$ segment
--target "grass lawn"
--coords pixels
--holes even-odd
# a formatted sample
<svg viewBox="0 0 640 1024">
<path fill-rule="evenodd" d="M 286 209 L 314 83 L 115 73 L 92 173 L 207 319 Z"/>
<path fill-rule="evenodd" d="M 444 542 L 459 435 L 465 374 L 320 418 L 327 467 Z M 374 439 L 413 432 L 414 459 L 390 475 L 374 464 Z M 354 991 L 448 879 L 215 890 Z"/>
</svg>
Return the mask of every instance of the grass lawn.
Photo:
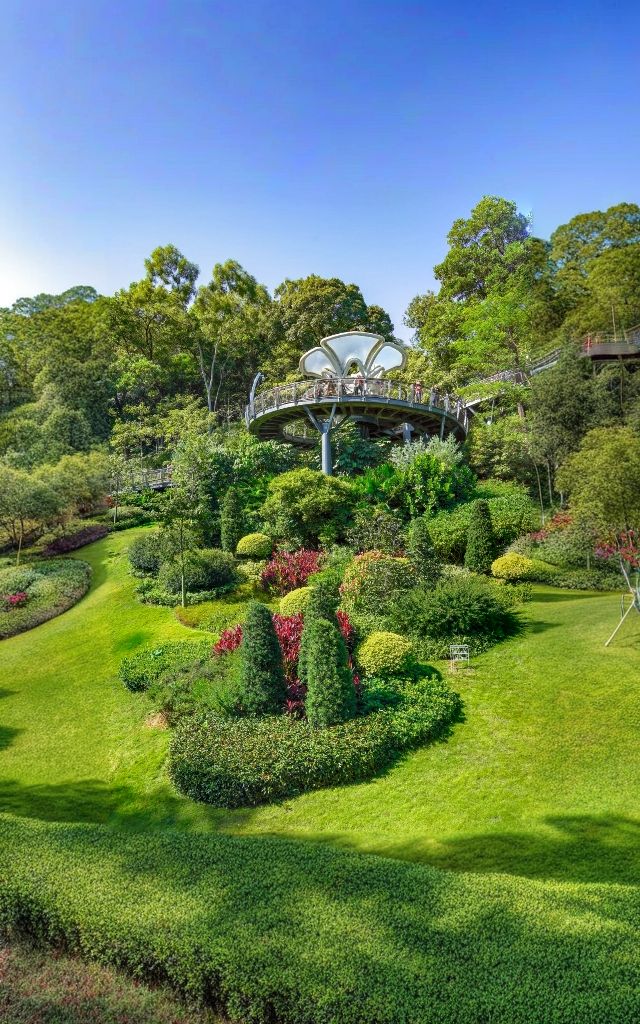
<svg viewBox="0 0 640 1024">
<path fill-rule="evenodd" d="M 90 821 L 137 828 L 164 825 L 194 829 L 273 834 L 325 841 L 456 870 L 497 871 L 543 878 L 632 882 L 640 865 L 640 827 L 638 745 L 640 674 L 640 616 L 632 617 L 610 649 L 602 646 L 618 617 L 618 596 L 540 589 L 526 611 L 527 627 L 523 634 L 477 659 L 471 672 L 457 674 L 454 684 L 464 697 L 466 721 L 456 726 L 449 741 L 411 755 L 383 778 L 356 786 L 316 792 L 279 805 L 228 813 L 196 805 L 176 795 L 162 773 L 167 734 L 144 725 L 148 710 L 143 696 L 129 694 L 115 676 L 121 657 L 141 645 L 199 635 L 177 623 L 172 610 L 138 604 L 123 554 L 135 531 L 123 531 L 82 550 L 94 571 L 90 593 L 72 610 L 28 633 L 2 642 L 0 652 L 3 670 L 0 709 L 0 808 L 20 815 L 55 820 Z"/>
</svg>

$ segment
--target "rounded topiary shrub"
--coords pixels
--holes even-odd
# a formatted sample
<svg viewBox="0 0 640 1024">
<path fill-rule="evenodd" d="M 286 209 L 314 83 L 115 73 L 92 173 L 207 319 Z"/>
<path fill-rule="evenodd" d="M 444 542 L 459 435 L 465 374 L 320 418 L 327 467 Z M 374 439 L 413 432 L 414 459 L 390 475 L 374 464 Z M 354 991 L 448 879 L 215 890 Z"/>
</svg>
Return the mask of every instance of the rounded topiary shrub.
<svg viewBox="0 0 640 1024">
<path fill-rule="evenodd" d="M 268 559 L 271 554 L 273 546 L 271 539 L 264 533 L 256 532 L 241 537 L 236 546 L 236 553 L 238 557 L 258 561 Z"/>
<path fill-rule="evenodd" d="M 378 631 L 373 633 L 358 647 L 357 658 L 359 664 L 366 676 L 400 676 L 411 671 L 413 661 L 412 642 L 400 634 L 388 631 Z"/>
<path fill-rule="evenodd" d="M 459 715 L 460 698 L 439 682 L 432 679 L 405 686 L 397 705 L 326 728 L 314 729 L 308 723 L 286 715 L 273 715 L 257 718 L 224 717 L 219 715 L 196 715 L 183 719 L 173 735 L 169 759 L 169 773 L 178 790 L 193 799 L 225 808 L 253 806 L 293 796 L 311 790 L 369 779 L 392 764 L 403 752 L 421 746 L 442 735 Z"/>
<path fill-rule="evenodd" d="M 143 574 L 154 575 L 159 571 L 162 559 L 161 552 L 160 531 L 152 530 L 143 533 L 132 541 L 128 549 L 128 556 L 130 565 L 135 572 Z"/>
<path fill-rule="evenodd" d="M 287 616 L 302 613 L 304 613 L 307 607 L 311 593 L 311 587 L 305 586 L 293 590 L 281 598 L 279 605 L 280 614 Z"/>
<path fill-rule="evenodd" d="M 233 556 L 218 549 L 203 549 L 186 553 L 184 561 L 185 571 L 185 591 L 191 593 L 211 591 L 232 585 L 237 579 Z M 180 596 L 182 580 L 180 560 L 173 560 L 162 565 L 158 577 L 158 582 L 161 589 L 171 595 Z"/>
<path fill-rule="evenodd" d="M 557 577 L 559 572 L 558 568 L 540 560 L 531 558 L 514 552 L 510 552 L 494 560 L 491 566 L 491 573 L 497 578 L 515 582 L 524 581 L 551 582 Z"/>
</svg>

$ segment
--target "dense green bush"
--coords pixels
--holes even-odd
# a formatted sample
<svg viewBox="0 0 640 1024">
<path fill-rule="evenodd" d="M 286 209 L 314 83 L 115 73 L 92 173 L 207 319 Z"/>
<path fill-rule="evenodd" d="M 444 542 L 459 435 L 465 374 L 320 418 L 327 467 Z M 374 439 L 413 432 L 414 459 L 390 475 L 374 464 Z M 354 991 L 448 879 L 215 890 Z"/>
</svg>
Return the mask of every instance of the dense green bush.
<svg viewBox="0 0 640 1024">
<path fill-rule="evenodd" d="M 212 832 L 115 830 L 101 825 L 35 821 L 5 816 L 0 827 L 0 922 L 4 928 L 18 930 L 93 960 L 127 969 L 134 977 L 165 981 L 189 998 L 206 1002 L 232 1020 L 305 1024 L 485 1024 L 629 1024 L 637 1017 L 640 958 L 637 937 L 637 895 L 633 886 L 603 883 L 583 885 L 511 875 L 442 871 L 423 864 L 353 852 L 336 845 L 265 836 L 240 837 Z"/>
<path fill-rule="evenodd" d="M 359 664 L 366 676 L 400 676 L 410 672 L 413 660 L 412 652 L 413 648 L 412 642 L 404 636 L 388 631 L 375 631 L 368 636 L 359 647 L 357 651 L 357 659 Z"/>
<path fill-rule="evenodd" d="M 500 587 L 478 576 L 460 574 L 441 580 L 434 589 L 415 588 L 394 609 L 390 619 L 397 631 L 405 636 L 412 635 L 420 642 L 422 651 L 430 656 L 446 657 L 450 643 L 467 643 L 475 654 L 516 631 L 519 622 L 510 607 L 510 600 L 502 598 Z"/>
<path fill-rule="evenodd" d="M 252 533 L 244 536 L 239 539 L 236 547 L 236 553 L 238 557 L 255 561 L 261 561 L 269 558 L 273 549 L 273 544 L 270 538 L 266 535 L 262 533 Z"/>
<path fill-rule="evenodd" d="M 396 707 L 344 722 L 331 728 L 313 729 L 309 723 L 284 715 L 245 719 L 208 715 L 195 716 L 180 722 L 172 740 L 169 763 L 170 775 L 179 790 L 194 799 L 222 807 L 252 806 L 292 796 L 310 790 L 369 778 L 395 761 L 403 751 L 422 745 L 440 735 L 459 713 L 460 699 L 440 683 L 430 680 L 422 680 L 406 689 L 402 700 Z"/>
<path fill-rule="evenodd" d="M 284 473 L 272 480 L 269 485 L 269 495 L 262 509 L 262 516 L 269 533 L 277 540 L 295 547 L 315 548 L 321 543 L 333 543 L 343 536 L 350 519 L 357 495 L 352 484 L 341 478 L 330 477 L 322 473 L 308 469 L 300 469 Z"/>
<path fill-rule="evenodd" d="M 137 537 L 133 539 L 128 549 L 128 556 L 129 562 L 134 572 L 147 575 L 154 575 L 158 573 L 162 561 L 161 544 L 161 535 L 159 530 L 152 530 L 144 532 Z"/>
<path fill-rule="evenodd" d="M 383 503 L 403 516 L 405 520 L 450 507 L 456 503 L 469 497 L 473 490 L 475 478 L 468 466 L 464 464 L 461 450 L 442 444 L 436 438 L 436 444 L 419 442 L 396 448 L 391 454 L 391 462 L 367 470 L 354 482 L 362 498 L 373 503 Z"/>
<path fill-rule="evenodd" d="M 305 647 L 305 679 L 307 690 L 305 700 L 305 709 L 307 721 L 312 728 L 326 728 L 346 721 L 356 714 L 356 695 L 352 673 L 349 667 L 347 649 L 336 622 L 317 617 L 309 624 Z"/>
<path fill-rule="evenodd" d="M 11 566 L 0 570 L 0 596 L 23 593 L 27 596 L 24 604 L 4 610 L 0 606 L 0 640 L 31 629 L 66 611 L 79 601 L 89 589 L 92 568 L 85 562 L 74 559 L 51 559 L 37 561 L 16 567 Z"/>
<path fill-rule="evenodd" d="M 539 513 L 534 503 L 526 491 L 512 485 L 501 489 L 499 496 L 486 498 L 498 549 L 503 549 L 521 534 L 537 528 Z M 437 555 L 442 561 L 463 563 L 466 548 L 468 527 L 472 514 L 472 502 L 467 502 L 450 511 L 441 512 L 429 519 L 429 528 Z"/>
<path fill-rule="evenodd" d="M 515 582 L 522 581 L 549 583 L 555 582 L 559 574 L 558 568 L 538 559 L 534 559 L 511 552 L 498 558 L 491 564 L 491 572 L 497 578 Z"/>
<path fill-rule="evenodd" d="M 488 505 L 486 499 L 479 499 L 472 504 L 471 514 L 468 525 L 464 564 L 467 569 L 480 574 L 488 574 L 491 570 L 491 565 L 496 555 L 497 546 Z"/>
<path fill-rule="evenodd" d="M 406 553 L 412 570 L 417 581 L 427 586 L 434 585 L 441 576 L 442 568 L 436 554 L 428 524 L 427 519 L 422 516 L 412 520 L 406 531 Z"/>
<path fill-rule="evenodd" d="M 184 557 L 185 575 L 185 590 L 190 593 L 209 592 L 232 585 L 238 580 L 233 555 L 218 549 L 201 549 L 187 552 Z M 158 587 L 169 594 L 177 596 L 181 595 L 181 564 L 177 559 L 161 564 L 158 576 Z"/>
<path fill-rule="evenodd" d="M 402 602 L 404 594 L 408 592 L 415 583 L 410 564 L 406 558 L 397 558 L 373 551 L 356 556 L 346 570 L 341 588 L 341 606 L 357 625 L 377 627 L 397 604 Z"/>
<path fill-rule="evenodd" d="M 553 585 L 564 589 L 577 590 L 612 591 L 625 590 L 626 586 L 621 574 L 610 570 L 599 568 L 590 569 L 582 568 L 560 569 L 553 578 Z"/>
<path fill-rule="evenodd" d="M 361 509 L 356 510 L 352 524 L 346 531 L 346 538 L 349 545 L 357 552 L 361 552 L 375 549 L 390 555 L 402 555 L 404 550 L 404 525 L 402 517 L 379 506 L 368 506 Z"/>
<path fill-rule="evenodd" d="M 197 661 L 202 662 L 211 656 L 211 641 L 186 641 L 161 644 L 152 648 L 146 648 L 124 658 L 119 666 L 119 676 L 126 687 L 133 692 L 148 690 L 154 684 L 164 679 L 168 675 L 188 666 L 192 666 Z"/>
<path fill-rule="evenodd" d="M 291 591 L 280 599 L 279 608 L 280 614 L 287 616 L 305 612 L 311 592 L 310 586 L 304 586 Z"/>
<path fill-rule="evenodd" d="M 287 692 L 281 650 L 275 630 L 271 613 L 267 607 L 259 602 L 253 601 L 248 606 L 240 649 L 242 666 L 241 677 L 241 696 L 240 701 L 244 712 L 250 715 L 262 715 L 280 712 L 284 708 L 287 696 Z"/>
<path fill-rule="evenodd" d="M 235 487 L 229 487 L 222 501 L 220 520 L 220 527 L 221 547 L 226 552 L 234 553 L 238 544 L 244 533 L 244 509 L 239 492 Z"/>
</svg>

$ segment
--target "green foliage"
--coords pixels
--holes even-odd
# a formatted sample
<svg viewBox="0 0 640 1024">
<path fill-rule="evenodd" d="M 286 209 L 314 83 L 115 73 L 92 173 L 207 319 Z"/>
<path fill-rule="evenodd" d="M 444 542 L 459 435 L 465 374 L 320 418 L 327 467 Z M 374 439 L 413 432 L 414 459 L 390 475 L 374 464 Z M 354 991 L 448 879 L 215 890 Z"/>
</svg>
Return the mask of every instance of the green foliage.
<svg viewBox="0 0 640 1024">
<path fill-rule="evenodd" d="M 498 548 L 504 548 L 517 537 L 536 528 L 539 520 L 539 513 L 533 501 L 524 490 L 514 485 L 502 487 L 499 496 L 486 498 Z M 472 503 L 465 503 L 449 512 L 440 512 L 429 520 L 429 529 L 437 555 L 441 561 L 463 563 L 469 524 L 472 514 Z"/>
<path fill-rule="evenodd" d="M 270 611 L 266 606 L 258 602 L 253 601 L 249 604 L 243 630 L 243 637 L 240 650 L 242 662 L 240 699 L 243 710 L 250 715 L 275 714 L 283 710 L 287 694 L 281 652 Z"/>
<path fill-rule="evenodd" d="M 159 530 L 144 531 L 133 539 L 128 548 L 128 557 L 131 567 L 136 573 L 152 575 L 156 575 L 160 568 L 162 560 L 161 535 Z"/>
<path fill-rule="evenodd" d="M 395 606 L 389 618 L 393 626 L 402 636 L 414 636 L 421 644 L 422 650 L 433 656 L 447 657 L 450 643 L 468 643 L 473 652 L 477 653 L 517 631 L 518 622 L 510 607 L 509 599 L 504 599 L 498 586 L 479 577 L 464 572 L 451 577 L 444 578 L 431 590 L 416 588 L 408 593 L 401 604 Z"/>
<path fill-rule="evenodd" d="M 308 604 L 311 593 L 311 587 L 305 586 L 291 591 L 280 599 L 279 608 L 280 615 L 288 616 L 305 612 Z"/>
<path fill-rule="evenodd" d="M 346 570 L 341 590 L 341 605 L 356 624 L 373 624 L 373 628 L 378 628 L 378 623 L 382 623 L 393 607 L 402 602 L 405 595 L 414 584 L 413 575 L 408 560 L 404 558 L 395 558 L 373 551 L 355 557 Z"/>
<path fill-rule="evenodd" d="M 494 559 L 497 547 L 487 500 L 479 499 L 471 505 L 471 513 L 468 525 L 464 564 L 467 569 L 477 573 L 488 574 L 491 570 L 491 565 Z"/>
<path fill-rule="evenodd" d="M 578 452 L 569 458 L 558 477 L 558 484 L 569 493 L 571 510 L 579 517 L 594 524 L 604 531 L 619 531 L 640 528 L 640 438 L 630 427 L 597 428 L 586 435 Z"/>
<path fill-rule="evenodd" d="M 413 646 L 411 640 L 396 633 L 385 631 L 377 631 L 370 634 L 357 649 L 357 661 L 367 677 L 372 676 L 386 677 L 393 676 L 402 676 L 410 673 L 413 665 Z"/>
<path fill-rule="evenodd" d="M 368 506 L 356 510 L 352 524 L 346 531 L 346 538 L 349 545 L 357 552 L 369 551 L 375 549 L 390 555 L 398 555 L 402 553 L 404 548 L 403 527 L 403 520 L 398 514 L 390 512 L 381 506 Z"/>
<path fill-rule="evenodd" d="M 317 547 L 320 542 L 334 542 L 342 537 L 349 522 L 356 495 L 353 485 L 342 479 L 331 477 L 309 469 L 301 469 L 284 473 L 273 479 L 269 485 L 269 496 L 262 509 L 262 518 L 269 532 L 275 539 L 299 547 Z"/>
<path fill-rule="evenodd" d="M 491 572 L 495 577 L 509 581 L 533 581 L 551 583 L 555 581 L 558 575 L 558 570 L 556 566 L 547 563 L 539 559 L 529 558 L 514 552 L 510 552 L 494 560 L 491 566 Z"/>
<path fill-rule="evenodd" d="M 257 561 L 268 559 L 272 553 L 273 545 L 271 539 L 263 533 L 253 533 L 243 536 L 238 540 L 236 548 L 236 553 L 238 557 Z"/>
<path fill-rule="evenodd" d="M 412 518 L 450 506 L 468 497 L 472 492 L 475 478 L 469 468 L 458 458 L 451 458 L 453 448 L 417 442 L 409 446 L 404 446 L 391 456 L 396 460 L 397 465 L 385 464 L 366 472 L 354 482 L 362 497 L 370 501 L 383 502 L 406 518 Z"/>
<path fill-rule="evenodd" d="M 349 667 L 346 646 L 335 621 L 314 618 L 308 628 L 308 635 L 305 646 L 306 656 L 305 678 L 307 689 L 305 700 L 306 719 L 312 728 L 326 728 L 348 720 L 356 714 L 356 697 L 352 674 Z"/>
<path fill-rule="evenodd" d="M 22 592 L 27 593 L 27 601 L 25 605 L 4 611 L 0 609 L 0 640 L 31 629 L 65 612 L 80 600 L 88 590 L 91 576 L 91 568 L 86 562 L 74 559 L 52 559 L 39 561 L 22 566 L 0 569 L 0 595 Z"/>
<path fill-rule="evenodd" d="M 158 575 L 158 584 L 160 589 L 171 595 L 178 596 L 181 592 L 184 567 L 184 583 L 186 591 L 190 593 L 207 592 L 232 585 L 237 581 L 237 576 L 233 556 L 218 549 L 199 549 L 185 553 L 183 567 L 179 560 L 166 561 L 161 565 Z"/>
<path fill-rule="evenodd" d="M 434 585 L 440 577 L 442 569 L 436 554 L 427 519 L 423 517 L 419 517 L 411 521 L 406 532 L 406 554 L 417 581 L 427 586 Z"/>
<path fill-rule="evenodd" d="M 368 779 L 395 762 L 404 751 L 423 745 L 443 734 L 459 713 L 460 699 L 439 683 L 427 679 L 407 687 L 396 706 L 326 728 L 315 729 L 310 723 L 284 715 L 250 719 L 242 719 L 208 715 L 192 717 L 181 722 L 172 739 L 169 764 L 170 776 L 179 790 L 193 799 L 221 807 L 252 806 L 294 796 L 306 791 Z"/>
<path fill-rule="evenodd" d="M 119 675 L 126 688 L 133 692 L 144 691 L 179 670 L 192 665 L 196 662 L 202 663 L 211 656 L 211 643 L 207 641 L 185 641 L 177 643 L 165 643 L 152 648 L 146 648 L 124 658 L 120 663 Z"/>
<path fill-rule="evenodd" d="M 220 522 L 221 546 L 224 551 L 234 553 L 240 540 L 243 536 L 244 526 L 244 509 L 238 492 L 235 487 L 230 487 L 227 491 L 222 503 Z"/>
</svg>

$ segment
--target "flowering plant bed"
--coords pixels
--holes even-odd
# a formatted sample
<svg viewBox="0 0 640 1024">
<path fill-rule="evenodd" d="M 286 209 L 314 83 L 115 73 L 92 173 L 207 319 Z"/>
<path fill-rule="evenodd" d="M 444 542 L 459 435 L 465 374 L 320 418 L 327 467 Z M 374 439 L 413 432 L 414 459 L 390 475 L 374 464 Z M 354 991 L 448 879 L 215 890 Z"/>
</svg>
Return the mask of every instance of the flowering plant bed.
<svg viewBox="0 0 640 1024">
<path fill-rule="evenodd" d="M 0 639 L 26 631 L 66 611 L 85 595 L 90 583 L 91 569 L 87 563 L 73 559 L 51 559 L 0 569 Z"/>
</svg>

